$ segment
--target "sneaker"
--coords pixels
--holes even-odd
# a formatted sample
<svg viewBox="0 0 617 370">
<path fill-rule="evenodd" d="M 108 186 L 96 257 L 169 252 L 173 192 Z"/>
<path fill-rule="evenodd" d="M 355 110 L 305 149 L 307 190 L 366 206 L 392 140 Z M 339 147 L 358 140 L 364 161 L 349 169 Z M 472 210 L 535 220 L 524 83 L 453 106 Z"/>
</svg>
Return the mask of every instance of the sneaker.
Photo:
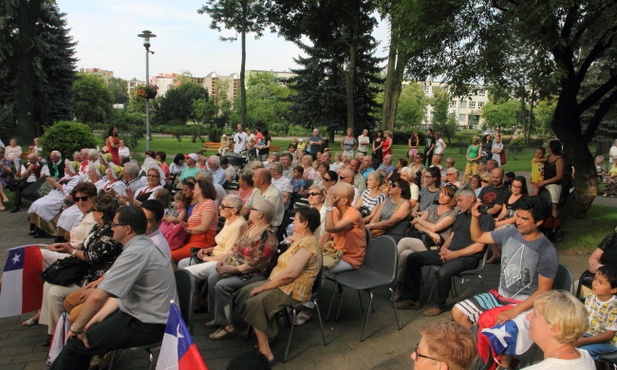
<svg viewBox="0 0 617 370">
<path fill-rule="evenodd" d="M 417 309 L 421 308 L 421 305 L 419 301 L 417 301 L 410 299 L 403 299 L 395 304 L 396 309 Z"/>
<path fill-rule="evenodd" d="M 431 306 L 424 310 L 423 315 L 426 316 L 437 316 L 441 314 L 444 310 L 442 308 L 434 306 Z"/>
</svg>

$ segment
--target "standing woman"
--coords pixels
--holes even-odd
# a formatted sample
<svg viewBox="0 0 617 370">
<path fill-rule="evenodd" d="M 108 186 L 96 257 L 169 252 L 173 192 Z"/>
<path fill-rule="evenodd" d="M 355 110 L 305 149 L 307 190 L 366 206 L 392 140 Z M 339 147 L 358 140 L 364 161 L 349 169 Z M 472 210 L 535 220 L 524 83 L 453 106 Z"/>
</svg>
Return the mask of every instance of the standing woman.
<svg viewBox="0 0 617 370">
<path fill-rule="evenodd" d="M 442 138 L 441 132 L 436 132 L 435 135 L 435 141 L 434 154 L 436 155 L 438 154 L 443 155 L 444 152 L 447 146 L 447 145 Z"/>
<path fill-rule="evenodd" d="M 562 143 L 558 140 L 551 140 L 548 144 L 548 149 L 549 155 L 544 166 L 544 180 L 538 184 L 539 187 L 547 190 L 550 194 L 552 209 L 552 216 L 557 218 L 558 212 L 557 207 L 561 194 L 562 188 L 561 184 L 564 168 L 564 159 L 562 156 Z"/>
<path fill-rule="evenodd" d="M 378 130 L 376 135 L 377 135 L 374 141 L 373 142 L 373 157 L 376 161 L 377 163 L 381 163 L 383 158 L 383 152 L 382 148 L 384 143 L 384 134 L 383 130 Z M 352 159 L 351 157 L 350 160 Z"/>
<path fill-rule="evenodd" d="M 112 156 L 112 162 L 117 165 L 121 165 L 120 161 L 119 152 L 120 141 L 118 137 L 118 127 L 112 126 L 109 130 L 105 143 L 108 149 Z"/>
<path fill-rule="evenodd" d="M 416 153 L 418 153 L 419 139 L 417 132 L 412 132 L 409 139 L 408 140 L 408 145 L 409 149 L 408 153 L 409 163 L 413 163 L 415 158 Z"/>
<path fill-rule="evenodd" d="M 348 127 L 346 136 L 343 139 L 340 144 L 342 150 L 344 154 L 348 154 L 349 156 L 353 158 L 354 154 L 355 149 L 356 150 L 357 146 L 357 142 L 355 138 L 353 136 L 353 129 L 349 128 Z"/>
<path fill-rule="evenodd" d="M 492 139 L 490 134 L 488 134 L 483 137 L 482 142 L 482 159 L 486 160 L 491 159 Z"/>
<path fill-rule="evenodd" d="M 478 136 L 472 136 L 472 144 L 468 148 L 466 154 L 467 164 L 465 168 L 463 183 L 467 183 L 470 177 L 478 173 L 478 165 L 479 161 L 482 157 L 482 146 L 480 140 Z"/>
<path fill-rule="evenodd" d="M 384 142 L 382 148 L 382 153 L 383 157 L 384 157 L 389 154 L 391 155 L 392 154 L 392 150 L 393 140 L 391 136 L 392 135 L 390 131 L 385 131 L 384 134 Z"/>
<path fill-rule="evenodd" d="M 271 145 L 271 138 L 267 129 L 263 129 L 262 133 L 263 137 L 263 145 L 259 150 L 259 156 L 261 161 L 265 161 L 268 158 Z"/>
<path fill-rule="evenodd" d="M 501 159 L 501 151 L 502 153 L 504 147 L 503 144 L 500 134 L 496 134 L 495 138 L 492 144 L 491 151 L 491 159 L 496 160 L 499 165 L 500 168 L 502 166 Z"/>
</svg>

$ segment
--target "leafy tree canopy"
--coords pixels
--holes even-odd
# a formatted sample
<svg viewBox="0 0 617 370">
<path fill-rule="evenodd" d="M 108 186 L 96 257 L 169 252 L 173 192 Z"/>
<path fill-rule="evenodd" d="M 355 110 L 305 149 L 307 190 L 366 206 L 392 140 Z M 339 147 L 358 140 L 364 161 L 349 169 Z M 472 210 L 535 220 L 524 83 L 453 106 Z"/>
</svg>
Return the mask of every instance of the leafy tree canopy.
<svg viewBox="0 0 617 370">
<path fill-rule="evenodd" d="M 113 102 L 113 95 L 99 76 L 93 75 L 80 74 L 74 84 L 73 88 L 75 99 L 74 113 L 77 120 L 84 123 L 107 123 L 111 114 Z"/>
</svg>

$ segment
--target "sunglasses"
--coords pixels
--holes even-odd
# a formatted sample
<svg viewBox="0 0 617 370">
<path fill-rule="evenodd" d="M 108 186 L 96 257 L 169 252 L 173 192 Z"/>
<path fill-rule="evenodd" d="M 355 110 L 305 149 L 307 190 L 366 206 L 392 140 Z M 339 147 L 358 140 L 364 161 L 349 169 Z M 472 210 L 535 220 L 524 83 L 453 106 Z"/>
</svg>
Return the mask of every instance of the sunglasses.
<svg viewBox="0 0 617 370">
<path fill-rule="evenodd" d="M 388 183 L 391 188 L 396 188 L 398 185 L 397 184 L 393 182 L 390 182 Z"/>
<path fill-rule="evenodd" d="M 329 178 L 328 178 L 323 178 L 323 181 L 327 181 L 328 182 L 333 180 Z"/>
<path fill-rule="evenodd" d="M 226 206 L 222 204 L 221 203 L 220 208 L 222 208 L 231 209 L 235 207 L 230 206 Z"/>
<path fill-rule="evenodd" d="M 321 195 L 321 193 L 316 192 L 312 192 L 307 194 L 310 196 L 314 196 Z"/>
<path fill-rule="evenodd" d="M 91 198 L 88 196 L 84 196 L 80 197 L 75 197 L 73 198 L 75 202 L 79 202 L 80 201 L 85 202 L 89 200 Z"/>
<path fill-rule="evenodd" d="M 339 179 L 343 180 L 349 177 L 345 176 L 340 176 Z"/>
</svg>

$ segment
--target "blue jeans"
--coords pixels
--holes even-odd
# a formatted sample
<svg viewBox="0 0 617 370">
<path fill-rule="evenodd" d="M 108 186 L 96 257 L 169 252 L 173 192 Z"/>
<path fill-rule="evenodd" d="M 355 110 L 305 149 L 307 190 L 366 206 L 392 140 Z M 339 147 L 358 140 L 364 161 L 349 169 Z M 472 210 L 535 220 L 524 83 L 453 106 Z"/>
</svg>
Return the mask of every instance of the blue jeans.
<svg viewBox="0 0 617 370">
<path fill-rule="evenodd" d="M 594 360 L 598 359 L 600 355 L 617 351 L 617 347 L 613 346 L 610 342 L 605 342 L 603 343 L 597 343 L 585 345 L 580 347 L 580 349 L 583 349 L 589 352 L 589 353 Z M 582 337 L 590 337 L 590 334 L 586 334 Z"/>
<path fill-rule="evenodd" d="M 451 279 L 453 276 L 463 271 L 476 268 L 482 255 L 476 255 L 460 257 L 444 262 L 440 259 L 438 250 L 427 250 L 429 251 L 413 253 L 407 257 L 403 291 L 402 296 L 418 302 L 421 292 L 422 276 L 422 267 L 428 265 L 439 265 L 440 267 L 436 274 L 437 292 L 433 299 L 433 305 L 443 308 L 449 294 Z"/>
</svg>

